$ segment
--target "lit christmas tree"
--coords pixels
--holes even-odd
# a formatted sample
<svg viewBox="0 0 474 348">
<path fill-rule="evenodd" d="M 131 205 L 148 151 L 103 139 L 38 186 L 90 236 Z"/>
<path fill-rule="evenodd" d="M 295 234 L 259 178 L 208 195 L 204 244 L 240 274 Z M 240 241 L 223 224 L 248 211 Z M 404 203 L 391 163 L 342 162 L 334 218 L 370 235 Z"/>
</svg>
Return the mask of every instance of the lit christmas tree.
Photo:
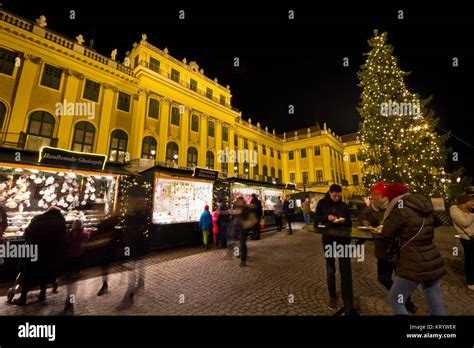
<svg viewBox="0 0 474 348">
<path fill-rule="evenodd" d="M 421 193 L 429 197 L 447 197 L 447 187 L 449 183 L 449 176 L 444 171 L 448 150 L 444 145 L 448 135 L 439 136 L 434 130 L 438 120 L 433 117 L 433 112 L 427 106 L 431 98 L 422 100 L 418 94 L 411 93 L 407 88 L 404 79 L 409 73 L 403 71 L 398 67 L 397 59 L 393 54 L 393 47 L 387 43 L 387 33 L 379 34 L 375 29 L 374 36 L 368 42 L 371 49 L 366 55 L 367 60 L 358 73 L 359 85 L 363 90 L 360 99 L 358 110 L 362 120 L 360 126 L 362 149 L 360 156 L 364 163 L 364 186 L 369 189 L 378 182 L 399 182 L 407 184 L 411 192 Z"/>
</svg>

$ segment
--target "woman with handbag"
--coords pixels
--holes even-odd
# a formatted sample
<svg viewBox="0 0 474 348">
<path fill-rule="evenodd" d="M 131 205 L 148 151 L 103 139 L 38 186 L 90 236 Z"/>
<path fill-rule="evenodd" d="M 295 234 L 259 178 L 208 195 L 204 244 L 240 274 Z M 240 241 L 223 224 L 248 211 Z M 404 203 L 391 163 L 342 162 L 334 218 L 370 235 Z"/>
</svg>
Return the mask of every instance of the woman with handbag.
<svg viewBox="0 0 474 348">
<path fill-rule="evenodd" d="M 461 194 L 457 199 L 456 204 L 451 206 L 449 211 L 456 231 L 460 233 L 460 238 L 464 251 L 464 270 L 468 289 L 474 290 L 474 214 L 471 212 L 474 207 L 474 197 L 467 194 Z"/>
<path fill-rule="evenodd" d="M 407 315 L 408 311 L 405 307 L 405 301 L 415 290 L 420 284 L 421 286 L 428 309 L 431 315 L 444 315 L 445 312 L 441 297 L 440 280 L 446 271 L 440 254 L 433 242 L 435 223 L 433 213 L 434 209 L 431 200 L 420 194 L 403 194 L 392 199 L 389 204 L 384 214 L 382 233 L 385 237 L 398 240 L 398 250 L 393 250 L 396 266 L 396 276 L 388 296 L 388 300 L 396 315 Z M 399 192 L 403 184 L 389 184 L 387 188 L 390 197 L 392 191 Z"/>
</svg>

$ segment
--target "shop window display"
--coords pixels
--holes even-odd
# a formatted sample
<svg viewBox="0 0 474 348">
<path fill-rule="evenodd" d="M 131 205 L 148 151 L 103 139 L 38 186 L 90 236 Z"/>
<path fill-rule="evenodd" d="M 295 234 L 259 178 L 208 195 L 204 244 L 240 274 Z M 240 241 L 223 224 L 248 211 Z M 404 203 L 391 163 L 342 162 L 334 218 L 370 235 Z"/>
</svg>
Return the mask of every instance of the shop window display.
<svg viewBox="0 0 474 348">
<path fill-rule="evenodd" d="M 198 221 L 200 216 L 204 209 L 205 205 L 212 206 L 213 187 L 212 183 L 186 180 L 168 179 L 157 177 L 155 179 L 155 188 L 153 204 L 153 223 L 160 224 L 164 224 L 184 222 L 191 222 Z"/>
<path fill-rule="evenodd" d="M 0 203 L 7 212 L 8 220 L 8 226 L 5 232 L 4 237 L 21 237 L 33 217 L 44 212 L 51 206 L 58 206 L 63 212 L 67 223 L 71 223 L 76 219 L 83 220 L 84 226 L 94 232 L 94 226 L 109 215 L 113 209 L 116 180 L 113 176 L 105 176 L 82 174 L 67 172 L 36 169 L 29 169 L 0 167 Z"/>
</svg>

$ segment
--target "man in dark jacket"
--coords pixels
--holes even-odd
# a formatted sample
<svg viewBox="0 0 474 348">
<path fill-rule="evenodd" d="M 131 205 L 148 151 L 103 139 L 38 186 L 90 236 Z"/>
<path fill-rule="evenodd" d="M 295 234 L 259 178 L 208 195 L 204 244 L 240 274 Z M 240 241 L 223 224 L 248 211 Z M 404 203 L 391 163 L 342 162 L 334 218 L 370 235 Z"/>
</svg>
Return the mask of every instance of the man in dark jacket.
<svg viewBox="0 0 474 348">
<path fill-rule="evenodd" d="M 433 214 L 434 209 L 431 200 L 419 194 L 406 194 L 393 198 L 388 206 L 384 215 L 382 234 L 388 238 L 400 240 L 400 252 L 396 270 L 396 276 L 388 297 L 390 303 L 396 315 L 404 315 L 408 314 L 403 300 L 400 304 L 400 299 L 407 299 L 420 284 L 421 284 L 430 315 L 444 315 L 445 313 L 441 297 L 440 279 L 446 272 L 444 264 L 440 254 L 433 242 L 435 222 Z M 398 190 L 397 186 L 402 184 L 392 184 L 391 190 Z"/>
<path fill-rule="evenodd" d="M 377 184 L 370 190 L 371 200 L 370 206 L 367 206 L 360 212 L 359 219 L 363 226 L 374 227 L 379 227 L 382 223 L 384 213 L 391 199 L 395 198 L 393 194 L 396 196 L 406 193 L 406 189 L 393 193 L 388 188 L 390 184 L 387 184 L 382 182 Z M 391 260 L 389 250 L 395 244 L 393 240 L 387 238 L 383 239 L 374 240 L 374 246 L 375 256 L 377 259 L 377 272 L 378 280 L 387 290 L 391 289 L 393 283 L 392 276 L 395 269 L 395 265 Z M 408 311 L 414 314 L 420 309 L 412 302 L 410 297 L 408 297 L 405 302 L 405 306 Z M 422 314 L 421 309 L 418 314 Z"/>
<path fill-rule="evenodd" d="M 26 304 L 27 295 L 30 288 L 39 285 L 40 289 L 39 299 L 42 303 L 46 297 L 46 285 L 49 283 L 54 283 L 60 275 L 62 271 L 61 267 L 64 265 L 66 248 L 66 222 L 59 208 L 52 206 L 44 213 L 33 218 L 25 231 L 24 237 L 26 244 L 37 245 L 38 251 L 38 257 L 37 261 L 25 259 L 23 261 L 20 279 L 19 281 L 22 289 L 20 298 L 12 302 L 20 306 Z"/>
<path fill-rule="evenodd" d="M 260 240 L 260 221 L 263 215 L 263 208 L 261 202 L 255 193 L 254 194 L 253 192 L 252 197 L 250 204 L 254 205 L 258 223 L 254 226 L 252 239 L 255 240 Z"/>
<path fill-rule="evenodd" d="M 227 248 L 227 237 L 229 226 L 231 222 L 230 217 L 230 212 L 228 208 L 223 200 L 219 200 L 218 205 L 218 213 L 217 224 L 219 231 L 219 235 L 221 248 Z"/>
<path fill-rule="evenodd" d="M 294 213 L 294 203 L 291 199 L 291 202 L 286 196 L 283 203 L 283 214 L 285 217 L 286 223 L 287 221 L 289 232 L 288 230 L 288 235 L 292 235 L 294 233 L 293 232 L 291 224 Z"/>
<path fill-rule="evenodd" d="M 324 198 L 319 201 L 316 208 L 314 225 L 317 226 L 321 224 L 330 227 L 351 227 L 352 225 L 348 206 L 341 200 L 342 192 L 341 185 L 333 184 Z M 336 269 L 334 257 L 326 257 L 326 252 L 325 254 L 327 277 L 327 283 L 329 294 L 329 301 L 328 308 L 331 310 L 337 310 L 337 305 L 336 282 L 335 275 Z M 334 245 L 335 239 L 331 237 L 323 236 L 322 241 L 324 250 L 326 250 L 326 245 Z"/>
</svg>

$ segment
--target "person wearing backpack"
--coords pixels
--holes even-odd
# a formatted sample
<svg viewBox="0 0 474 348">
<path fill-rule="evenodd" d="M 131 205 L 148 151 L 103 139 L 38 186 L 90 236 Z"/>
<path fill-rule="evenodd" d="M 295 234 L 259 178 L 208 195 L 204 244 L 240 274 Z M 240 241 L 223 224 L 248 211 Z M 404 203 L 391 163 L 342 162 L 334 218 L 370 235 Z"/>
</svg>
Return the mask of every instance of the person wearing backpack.
<svg viewBox="0 0 474 348">
<path fill-rule="evenodd" d="M 392 252 L 396 266 L 396 276 L 388 296 L 388 300 L 393 310 L 395 315 L 409 315 L 405 305 L 406 300 L 420 284 L 430 315 L 445 315 L 445 311 L 441 296 L 440 279 L 446 272 L 440 253 L 433 242 L 435 222 L 433 205 L 430 199 L 420 194 L 398 193 L 407 192 L 406 186 L 402 184 L 389 184 L 387 188 L 388 196 L 392 198 L 384 214 L 381 231 L 384 236 L 398 241 L 398 246 Z"/>
</svg>

